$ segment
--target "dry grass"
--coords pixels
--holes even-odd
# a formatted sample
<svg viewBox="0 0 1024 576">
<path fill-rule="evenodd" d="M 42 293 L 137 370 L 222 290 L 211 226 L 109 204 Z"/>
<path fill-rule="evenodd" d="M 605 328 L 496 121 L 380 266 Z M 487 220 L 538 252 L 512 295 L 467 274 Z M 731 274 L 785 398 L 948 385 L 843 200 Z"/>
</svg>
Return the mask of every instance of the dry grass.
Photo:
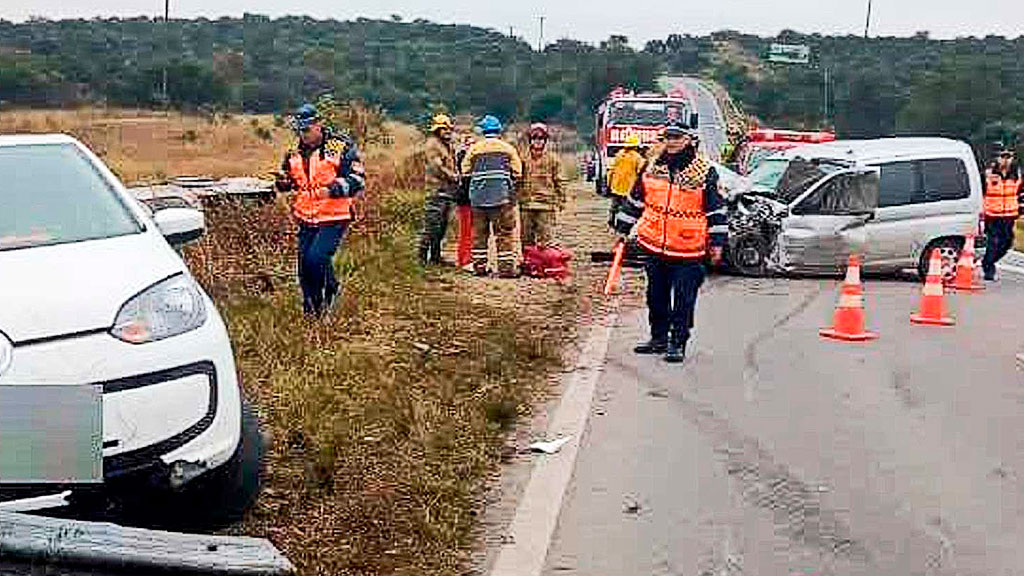
<svg viewBox="0 0 1024 576">
<path fill-rule="evenodd" d="M 287 129 L 276 126 L 272 116 L 205 116 L 166 112 L 139 111 L 90 107 L 78 109 L 54 110 L 20 110 L 0 113 L 0 133 L 68 133 L 80 139 L 101 155 L 112 169 L 127 183 L 161 180 L 174 175 L 204 175 L 214 177 L 237 175 L 255 175 L 277 167 L 282 153 L 292 137 Z"/>
<path fill-rule="evenodd" d="M 458 574 L 466 559 L 482 481 L 499 461 L 502 439 L 537 391 L 544 389 L 549 369 L 558 365 L 565 332 L 547 330 L 540 321 L 516 314 L 514 308 L 455 289 L 462 279 L 446 273 L 424 275 L 414 260 L 412 242 L 423 200 L 417 193 L 395 193 L 376 204 L 380 225 L 353 234 L 339 265 L 346 287 L 341 307 L 326 323 L 304 321 L 292 281 L 264 283 L 257 266 L 243 265 L 227 283 L 217 269 L 238 267 L 234 257 L 219 261 L 218 250 L 230 246 L 268 254 L 269 269 L 287 270 L 294 263 L 287 237 L 250 233 L 262 227 L 278 230 L 283 216 L 274 206 L 254 215 L 245 208 L 227 208 L 214 216 L 215 226 L 203 249 L 213 261 L 214 274 L 200 273 L 215 293 L 236 292 L 218 299 L 229 324 L 246 392 L 256 402 L 274 440 L 268 467 L 268 489 L 243 529 L 247 533 L 269 537 L 307 574 Z M 553 301 L 549 305 L 571 311 L 573 303 Z"/>
<path fill-rule="evenodd" d="M 364 151 L 370 191 L 337 266 L 346 288 L 339 308 L 325 323 L 304 320 L 295 283 L 295 226 L 283 203 L 262 206 L 220 205 L 207 208 L 208 235 L 185 254 L 194 272 L 216 301 L 229 326 L 243 386 L 272 436 L 265 493 L 239 532 L 271 538 L 306 574 L 461 574 L 467 565 L 484 485 L 500 464 L 506 435 L 544 389 L 574 332 L 584 295 L 593 291 L 594 278 L 583 274 L 569 287 L 550 282 L 481 280 L 453 271 L 423 271 L 415 261 L 413 248 L 422 217 L 422 174 L 412 155 L 421 135 L 413 128 L 388 123 L 388 147 L 372 146 Z M 93 111 L 5 112 L 0 118 L 0 132 L 69 132 L 88 142 L 128 181 L 183 174 L 254 175 L 275 168 L 291 136 L 273 128 L 270 140 L 256 136 L 252 118 L 208 119 L 171 113 Z M 181 137 L 190 128 L 200 134 L 194 143 Z M 271 118 L 256 118 L 257 126 L 273 125 Z"/>
</svg>

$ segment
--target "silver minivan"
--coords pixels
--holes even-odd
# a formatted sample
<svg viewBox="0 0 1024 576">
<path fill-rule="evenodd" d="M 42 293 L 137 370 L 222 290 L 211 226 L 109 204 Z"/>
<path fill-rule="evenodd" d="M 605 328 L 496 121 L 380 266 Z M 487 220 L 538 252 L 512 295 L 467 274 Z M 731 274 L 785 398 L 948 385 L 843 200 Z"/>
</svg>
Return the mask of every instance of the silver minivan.
<svg viewBox="0 0 1024 576">
<path fill-rule="evenodd" d="M 798 147 L 782 155 L 789 163 L 773 190 L 754 188 L 732 197 L 730 262 L 742 272 L 756 274 L 768 272 L 833 274 L 843 271 L 850 253 L 860 254 L 865 271 L 887 273 L 912 269 L 923 275 L 932 249 L 938 248 L 943 257 L 944 274 L 951 276 L 967 235 L 979 235 L 983 191 L 982 180 L 971 148 L 963 142 L 938 138 L 895 138 L 859 141 L 842 141 Z"/>
</svg>

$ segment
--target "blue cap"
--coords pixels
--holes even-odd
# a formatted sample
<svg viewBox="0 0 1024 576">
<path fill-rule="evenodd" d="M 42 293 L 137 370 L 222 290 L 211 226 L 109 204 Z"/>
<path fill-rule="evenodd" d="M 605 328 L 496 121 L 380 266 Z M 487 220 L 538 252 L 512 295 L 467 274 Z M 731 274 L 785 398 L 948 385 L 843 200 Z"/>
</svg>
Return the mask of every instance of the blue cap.
<svg viewBox="0 0 1024 576">
<path fill-rule="evenodd" d="M 479 123 L 478 125 L 483 134 L 488 135 L 501 133 L 503 129 L 502 124 L 498 118 L 492 115 L 486 115 Z"/>
<path fill-rule="evenodd" d="M 293 119 L 293 125 L 295 129 L 301 131 L 313 125 L 321 119 L 319 113 L 314 105 L 306 103 L 296 110 Z"/>
</svg>

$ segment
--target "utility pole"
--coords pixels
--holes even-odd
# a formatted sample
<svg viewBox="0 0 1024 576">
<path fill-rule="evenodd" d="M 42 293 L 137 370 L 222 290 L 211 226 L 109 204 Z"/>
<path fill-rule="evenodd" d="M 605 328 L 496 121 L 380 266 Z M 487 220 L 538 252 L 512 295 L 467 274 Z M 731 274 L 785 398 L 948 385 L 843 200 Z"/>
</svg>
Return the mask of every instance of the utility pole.
<svg viewBox="0 0 1024 576">
<path fill-rule="evenodd" d="M 871 20 L 872 12 L 872 0 L 868 0 L 867 8 L 867 12 L 864 36 L 866 40 L 869 36 L 869 32 Z"/>
<path fill-rule="evenodd" d="M 168 83 L 167 62 L 169 58 L 168 37 L 169 39 L 169 4 L 170 0 L 165 0 L 164 25 L 164 48 L 162 74 L 161 99 L 165 104 L 168 100 Z"/>
<path fill-rule="evenodd" d="M 545 17 L 543 16 L 539 16 L 540 23 L 540 27 L 538 47 L 538 52 L 543 51 L 544 45 L 544 23 Z"/>
<path fill-rule="evenodd" d="M 824 81 L 824 118 L 826 125 L 831 124 L 830 120 L 830 116 L 831 70 L 827 65 L 823 67 Z"/>
</svg>

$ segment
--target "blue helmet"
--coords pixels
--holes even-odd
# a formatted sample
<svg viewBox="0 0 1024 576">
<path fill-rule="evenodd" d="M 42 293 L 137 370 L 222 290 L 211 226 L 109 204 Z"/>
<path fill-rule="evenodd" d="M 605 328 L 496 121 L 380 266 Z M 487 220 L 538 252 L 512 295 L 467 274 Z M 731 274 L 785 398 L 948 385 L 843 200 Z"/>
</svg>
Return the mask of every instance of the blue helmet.
<svg viewBox="0 0 1024 576">
<path fill-rule="evenodd" d="M 306 103 L 297 109 L 294 115 L 292 124 L 295 129 L 299 131 L 306 129 L 321 119 L 320 115 L 316 108 L 313 104 Z"/>
<path fill-rule="evenodd" d="M 496 117 L 492 115 L 487 115 L 479 122 L 478 126 L 484 135 L 494 134 L 498 134 L 502 132 L 503 128 L 501 121 Z"/>
</svg>

